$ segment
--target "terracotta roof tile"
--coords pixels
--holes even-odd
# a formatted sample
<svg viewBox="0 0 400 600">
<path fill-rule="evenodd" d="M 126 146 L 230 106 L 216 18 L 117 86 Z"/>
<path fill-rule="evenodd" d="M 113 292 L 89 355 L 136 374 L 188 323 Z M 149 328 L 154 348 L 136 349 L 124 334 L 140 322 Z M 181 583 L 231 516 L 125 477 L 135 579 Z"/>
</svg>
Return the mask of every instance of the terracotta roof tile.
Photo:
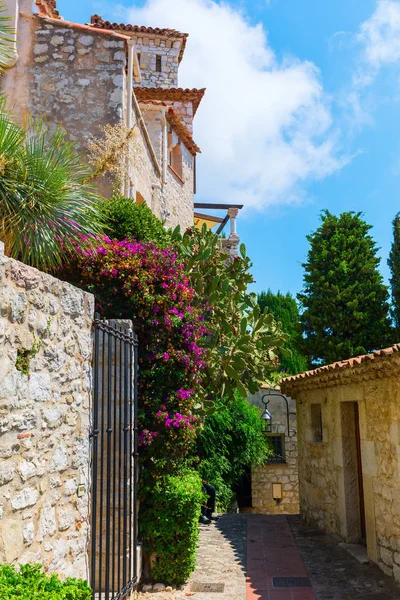
<svg viewBox="0 0 400 600">
<path fill-rule="evenodd" d="M 35 16 L 40 18 L 50 23 L 53 23 L 59 26 L 63 26 L 68 28 L 79 29 L 85 31 L 89 31 L 93 34 L 93 28 L 90 26 L 76 23 L 64 20 L 60 18 L 50 17 L 45 14 L 38 14 L 33 16 Z M 97 33 L 119 38 L 119 39 L 128 40 L 130 39 L 130 37 L 115 32 L 110 30 L 103 29 L 96 32 Z"/>
<path fill-rule="evenodd" d="M 35 0 L 35 3 L 38 7 L 41 12 L 45 15 L 56 19 L 60 19 L 59 12 L 56 7 L 56 0 Z"/>
<path fill-rule="evenodd" d="M 192 102 L 194 116 L 196 113 L 199 105 L 205 93 L 205 88 L 200 89 L 166 88 L 161 88 L 157 87 L 153 88 L 140 86 L 135 86 L 134 91 L 138 101 L 151 100 Z"/>
<path fill-rule="evenodd" d="M 340 361 L 327 365 L 319 367 L 313 370 L 308 371 L 292 376 L 281 379 L 281 384 L 290 383 L 308 379 L 322 375 L 340 370 L 350 369 L 358 366 L 364 363 L 370 362 L 380 358 L 388 357 L 400 351 L 400 344 L 396 344 L 390 347 L 376 351 L 372 353 L 351 358 L 346 360 Z"/>
<path fill-rule="evenodd" d="M 197 146 L 188 130 L 183 121 L 176 113 L 171 107 L 167 112 L 166 117 L 168 121 L 175 131 L 192 155 L 194 155 L 201 152 L 200 148 Z"/>
<path fill-rule="evenodd" d="M 146 104 L 156 105 L 160 106 L 167 107 L 167 105 L 165 102 L 157 100 L 142 100 L 141 99 L 140 104 L 143 104 L 148 105 Z"/>
<path fill-rule="evenodd" d="M 96 14 L 91 16 L 91 25 L 96 28 L 105 28 L 110 30 L 114 30 L 130 32 L 138 34 L 141 33 L 173 39 L 177 40 L 181 40 L 181 47 L 178 59 L 181 62 L 184 52 L 186 46 L 186 42 L 189 34 L 180 32 L 176 30 L 167 28 L 156 28 L 112 22 L 103 20 L 101 16 Z"/>
</svg>

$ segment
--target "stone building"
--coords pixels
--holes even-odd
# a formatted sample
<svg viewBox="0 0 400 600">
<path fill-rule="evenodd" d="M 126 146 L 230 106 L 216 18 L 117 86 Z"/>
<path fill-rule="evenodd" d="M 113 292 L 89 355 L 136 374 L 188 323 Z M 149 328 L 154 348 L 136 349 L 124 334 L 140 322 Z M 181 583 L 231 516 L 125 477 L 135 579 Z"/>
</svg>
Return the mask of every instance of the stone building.
<svg viewBox="0 0 400 600">
<path fill-rule="evenodd" d="M 379 564 L 383 571 L 400 581 L 400 344 L 371 354 L 339 362 L 285 379 L 281 383 L 281 390 L 295 399 L 297 404 L 300 494 L 300 512 L 307 521 L 349 543 L 364 544 L 370 560 Z"/>
<path fill-rule="evenodd" d="M 170 227 L 180 226 L 184 229 L 193 225 L 196 156 L 200 151 L 193 139 L 193 120 L 205 91 L 178 88 L 178 70 L 188 35 L 174 30 L 114 24 L 104 21 L 97 15 L 93 16 L 89 26 L 65 21 L 59 16 L 54 0 L 35 0 L 39 13 L 33 13 L 31 0 L 5 0 L 16 30 L 15 51 L 1 82 L 2 92 L 6 94 L 14 115 L 22 122 L 28 115 L 43 118 L 51 125 L 61 125 L 85 156 L 88 140 L 93 137 L 101 138 L 106 125 L 124 124 L 128 131 L 134 128 L 134 158 L 127 161 L 122 192 L 139 203 L 145 201 L 155 214 Z M 110 185 L 102 181 L 99 185 L 101 193 L 110 195 Z"/>
<path fill-rule="evenodd" d="M 258 393 L 249 396 L 250 404 L 257 406 L 264 410 L 266 401 L 269 400 L 267 409 L 272 417 L 271 430 L 265 433 L 269 437 L 273 453 L 267 463 L 261 466 L 253 467 L 251 475 L 251 491 L 252 507 L 249 512 L 260 514 L 295 514 L 299 513 L 297 447 L 296 403 L 290 397 L 286 397 L 287 405 L 284 397 L 279 394 L 279 390 L 270 390 L 262 387 Z M 266 396 L 270 391 L 272 395 Z"/>
</svg>

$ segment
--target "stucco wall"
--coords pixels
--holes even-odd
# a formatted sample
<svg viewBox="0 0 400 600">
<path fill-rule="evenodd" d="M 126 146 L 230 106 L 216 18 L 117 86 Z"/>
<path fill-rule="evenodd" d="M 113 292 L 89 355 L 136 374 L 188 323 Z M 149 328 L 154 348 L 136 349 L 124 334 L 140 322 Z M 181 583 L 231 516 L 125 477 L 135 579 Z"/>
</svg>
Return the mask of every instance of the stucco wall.
<svg viewBox="0 0 400 600">
<path fill-rule="evenodd" d="M 0 254 L 0 432 L 0 562 L 12 563 L 41 562 L 47 571 L 67 576 L 88 577 L 87 546 L 89 531 L 89 402 L 91 386 L 91 356 L 92 352 L 91 329 L 94 307 L 93 296 Z M 31 349 L 35 341 L 40 341 L 40 348 L 30 361 L 28 375 L 16 368 L 18 350 Z"/>
<path fill-rule="evenodd" d="M 285 434 L 285 463 L 268 464 L 252 468 L 252 502 L 253 508 L 251 512 L 258 514 L 297 514 L 299 510 L 298 472 L 297 457 L 297 440 L 296 407 L 295 402 L 288 397 L 289 413 L 289 423 L 290 435 L 288 435 L 286 405 L 283 398 L 271 398 L 267 408 L 273 417 L 272 434 Z M 250 403 L 264 409 L 261 398 L 266 393 L 265 389 L 249 397 Z M 282 485 L 282 499 L 279 503 L 274 500 L 272 486 L 277 483 Z"/>
<path fill-rule="evenodd" d="M 349 424 L 349 415 L 354 413 L 354 402 L 358 405 L 359 419 L 363 493 L 365 506 L 366 540 L 368 554 L 385 572 L 400 581 L 400 358 L 397 354 L 388 359 L 376 359 L 369 364 L 347 370 L 331 380 L 322 378 L 312 383 L 285 384 L 283 388 L 297 400 L 299 455 L 300 505 L 302 515 L 309 522 L 345 541 L 356 542 L 359 519 L 359 492 L 355 462 L 349 437 L 354 436 L 354 429 Z M 311 403 L 319 403 L 322 408 L 323 442 L 313 443 L 311 423 Z M 353 403 L 353 408 L 349 409 L 348 403 Z"/>
<path fill-rule="evenodd" d="M 167 172 L 167 182 L 164 188 L 163 209 L 166 216 L 166 226 L 174 228 L 179 224 L 182 230 L 192 226 L 194 217 L 193 212 L 194 188 L 194 158 L 182 143 L 182 177 L 183 183 L 168 167 Z"/>
<path fill-rule="evenodd" d="M 150 139 L 147 139 L 145 131 L 139 120 L 139 113 L 133 105 L 133 122 L 135 127 L 133 141 L 132 163 L 130 166 L 130 175 L 135 192 L 139 192 L 156 216 L 160 218 L 161 209 L 160 202 L 160 197 L 157 191 L 161 185 L 162 175 L 160 158 L 157 146 L 154 146 L 154 141 L 150 134 L 150 130 L 146 127 Z M 152 115 L 151 111 L 145 114 L 145 119 Z M 151 144 L 155 155 L 153 156 L 149 146 L 149 142 Z M 155 190 L 154 186 L 158 186 Z"/>
</svg>

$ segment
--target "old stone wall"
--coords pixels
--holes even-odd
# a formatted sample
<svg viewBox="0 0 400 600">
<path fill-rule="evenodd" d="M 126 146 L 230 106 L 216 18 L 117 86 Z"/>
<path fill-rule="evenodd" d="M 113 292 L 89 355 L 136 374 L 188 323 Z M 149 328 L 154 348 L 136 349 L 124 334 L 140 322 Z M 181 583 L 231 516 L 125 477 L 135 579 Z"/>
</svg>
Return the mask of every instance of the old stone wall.
<svg viewBox="0 0 400 600">
<path fill-rule="evenodd" d="M 364 504 L 366 545 L 370 559 L 379 564 L 383 571 L 400 581 L 400 358 L 397 354 L 389 359 L 376 359 L 369 364 L 348 370 L 332 379 L 322 377 L 311 384 L 286 384 L 285 389 L 297 400 L 299 452 L 300 511 L 307 521 L 347 542 L 362 542 L 362 503 Z M 322 441 L 315 441 L 311 414 L 313 405 L 320 405 L 322 418 Z M 361 484 L 358 477 L 359 469 L 355 455 L 356 435 L 354 423 L 359 421 L 361 472 Z"/>
<path fill-rule="evenodd" d="M 13 563 L 40 562 L 48 572 L 57 572 L 63 576 L 88 577 L 87 550 L 89 531 L 89 405 L 91 386 L 91 357 L 92 351 L 91 328 L 94 309 L 93 296 L 1 254 L 0 259 L 0 513 L 0 562 Z"/>
<path fill-rule="evenodd" d="M 105 124 L 116 124 L 123 118 L 124 104 L 124 72 L 126 61 L 124 40 L 94 30 L 90 31 L 69 26 L 64 22 L 56 23 L 37 17 L 21 16 L 19 24 L 19 36 L 20 57 L 15 67 L 9 70 L 2 79 L 2 88 L 8 97 L 9 103 L 21 119 L 25 113 L 40 118 L 44 118 L 49 124 L 62 126 L 81 150 L 85 150 L 89 136 L 98 136 Z"/>
<path fill-rule="evenodd" d="M 136 50 L 140 58 L 141 81 L 139 85 L 149 87 L 161 87 L 166 88 L 178 86 L 178 72 L 179 64 L 178 59 L 182 42 L 151 35 L 141 36 L 135 35 L 133 38 L 136 44 Z M 157 55 L 161 58 L 161 72 L 156 70 Z"/>
<path fill-rule="evenodd" d="M 297 439 L 296 406 L 292 399 L 288 397 L 289 409 L 289 433 L 287 426 L 287 416 L 286 405 L 282 397 L 271 398 L 267 407 L 273 418 L 272 431 L 270 435 L 282 435 L 284 439 L 284 463 L 269 463 L 252 469 L 252 512 L 258 514 L 297 514 L 299 510 L 299 498 L 297 452 Z M 263 409 L 262 397 L 267 391 L 262 388 L 258 393 L 249 397 L 249 402 Z M 282 498 L 278 503 L 273 497 L 273 484 L 281 484 Z"/>
</svg>

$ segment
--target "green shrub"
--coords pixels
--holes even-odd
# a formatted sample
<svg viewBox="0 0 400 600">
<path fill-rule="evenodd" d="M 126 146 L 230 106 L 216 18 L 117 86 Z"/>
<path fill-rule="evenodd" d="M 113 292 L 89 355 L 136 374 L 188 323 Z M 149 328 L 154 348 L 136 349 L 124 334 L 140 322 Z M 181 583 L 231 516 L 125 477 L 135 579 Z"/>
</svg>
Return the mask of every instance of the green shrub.
<svg viewBox="0 0 400 600">
<path fill-rule="evenodd" d="M 132 237 L 137 241 L 152 241 L 162 248 L 172 244 L 170 236 L 159 219 L 154 215 L 149 207 L 144 203 L 136 205 L 135 200 L 118 195 L 116 195 L 109 200 L 105 200 L 101 205 L 101 209 L 105 220 L 109 237 L 120 241 Z"/>
<path fill-rule="evenodd" d="M 153 578 L 164 583 L 180 585 L 186 581 L 194 569 L 195 565 L 198 537 L 200 509 L 203 500 L 202 483 L 199 475 L 194 471 L 186 471 L 180 475 L 160 477 L 148 490 L 145 503 L 141 505 L 141 513 L 139 521 L 139 525 L 145 551 L 149 555 L 156 554 L 156 559 L 151 572 Z"/>
<path fill-rule="evenodd" d="M 27 565 L 20 565 L 18 571 L 14 566 L 4 565 L 0 565 L 0 596 L 1 600 L 91 600 L 91 590 L 86 581 L 72 578 L 68 578 L 62 582 L 56 574 L 48 575 L 44 574 L 41 569 L 41 565 Z"/>
<path fill-rule="evenodd" d="M 263 428 L 264 424 L 260 417 L 261 413 L 260 409 L 249 404 L 247 400 L 236 394 L 234 400 L 229 403 L 216 399 L 216 411 L 211 415 L 206 416 L 203 428 L 197 439 L 197 451 L 200 461 L 198 469 L 203 479 L 216 488 L 217 505 L 220 510 L 226 510 L 235 498 L 238 485 L 247 467 L 264 463 L 270 453 L 268 441 Z"/>
</svg>

